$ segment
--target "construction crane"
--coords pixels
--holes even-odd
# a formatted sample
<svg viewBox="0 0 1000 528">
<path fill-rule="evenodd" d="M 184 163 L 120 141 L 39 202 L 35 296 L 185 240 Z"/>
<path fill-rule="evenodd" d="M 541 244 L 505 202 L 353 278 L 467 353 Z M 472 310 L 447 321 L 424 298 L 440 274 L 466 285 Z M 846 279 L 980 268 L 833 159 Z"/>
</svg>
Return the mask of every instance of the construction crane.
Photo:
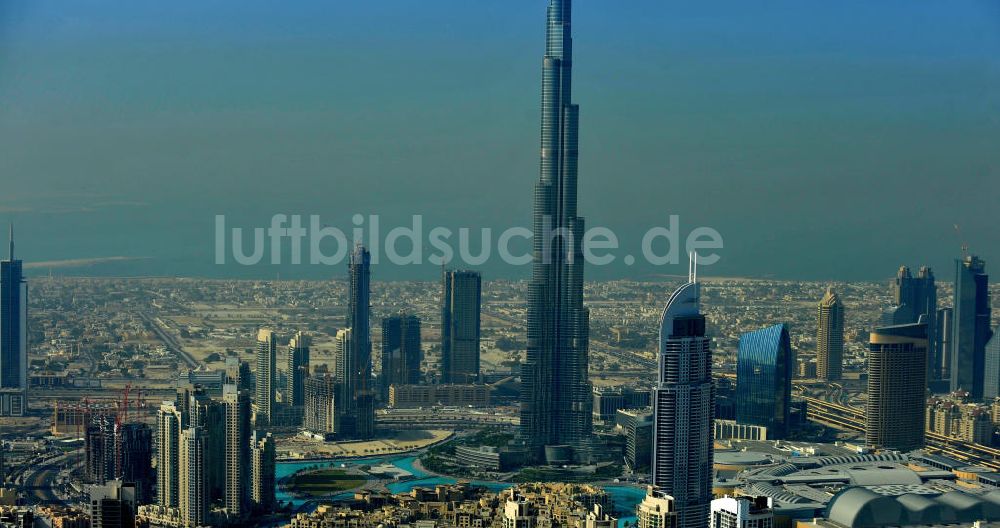
<svg viewBox="0 0 1000 528">
<path fill-rule="evenodd" d="M 956 234 L 961 242 L 961 247 L 963 262 L 968 256 L 968 245 L 962 236 L 961 231 L 959 224 L 954 224 L 954 227 Z"/>
</svg>

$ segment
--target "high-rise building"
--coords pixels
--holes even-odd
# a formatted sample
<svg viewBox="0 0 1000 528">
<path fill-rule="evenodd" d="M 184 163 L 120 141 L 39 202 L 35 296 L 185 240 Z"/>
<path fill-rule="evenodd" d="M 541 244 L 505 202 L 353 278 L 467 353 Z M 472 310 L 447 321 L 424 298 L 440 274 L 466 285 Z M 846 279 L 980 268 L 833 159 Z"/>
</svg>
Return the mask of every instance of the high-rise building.
<svg viewBox="0 0 1000 528">
<path fill-rule="evenodd" d="M 793 373 L 793 360 L 787 324 L 779 324 L 744 334 L 739 339 L 737 363 L 736 408 L 736 420 L 740 423 L 767 427 L 769 438 L 783 438 L 789 433 L 791 400 L 791 384 Z"/>
<path fill-rule="evenodd" d="M 878 448 L 908 451 L 921 448 L 924 444 L 926 402 L 927 398 L 927 365 L 928 343 L 925 323 L 916 323 L 878 328 L 871 332 L 868 359 L 868 387 L 865 414 L 865 433 L 867 445 Z"/>
<path fill-rule="evenodd" d="M 180 478 L 179 471 L 181 444 L 181 433 L 185 421 L 173 402 L 163 402 L 157 414 L 157 432 L 156 449 L 157 471 L 157 503 L 164 507 L 178 507 L 180 503 Z"/>
<path fill-rule="evenodd" d="M 203 429 L 204 445 L 203 462 L 205 479 L 210 501 L 223 500 L 225 489 L 225 410 L 224 405 L 221 401 L 211 398 L 207 390 L 203 386 L 197 385 L 187 393 L 188 403 L 185 407 L 187 427 L 197 427 Z"/>
<path fill-rule="evenodd" d="M 673 498 L 651 486 L 648 490 L 647 494 L 637 508 L 637 528 L 674 528 L 679 525 L 677 523 L 677 514 L 673 502 Z M 704 522 L 701 526 L 705 526 Z"/>
<path fill-rule="evenodd" d="M 346 328 L 337 331 L 335 338 L 335 358 L 334 373 L 338 383 L 342 383 L 346 381 L 349 369 L 348 368 L 349 357 L 352 347 L 352 332 L 350 328 Z M 346 397 L 345 392 L 339 396 Z M 346 406 L 340 411 L 343 413 Z M 344 386 L 340 390 L 345 391 Z"/>
<path fill-rule="evenodd" d="M 101 485 L 116 477 L 115 458 L 115 444 L 116 438 L 114 417 L 104 414 L 97 414 L 92 417 L 90 422 L 86 425 L 84 438 L 85 450 L 85 471 L 87 479 L 90 483 Z"/>
<path fill-rule="evenodd" d="M 710 528 L 773 528 L 774 522 L 773 499 L 767 496 L 751 497 L 727 497 L 712 500 L 711 507 L 711 519 Z"/>
<path fill-rule="evenodd" d="M 223 386 L 223 403 L 225 411 L 225 480 L 224 503 L 228 516 L 234 520 L 244 517 L 249 496 L 246 483 L 250 461 L 249 453 L 250 445 L 250 406 L 248 393 L 234 382 Z"/>
<path fill-rule="evenodd" d="M 227 357 L 225 361 L 225 376 L 224 383 L 229 384 L 236 384 L 240 390 L 252 390 L 252 375 L 249 364 L 236 357 Z"/>
<path fill-rule="evenodd" d="M 382 401 L 387 401 L 390 385 L 411 385 L 420 384 L 421 374 L 420 368 L 423 357 L 421 338 L 421 320 L 415 315 L 402 314 L 395 316 L 387 317 L 382 320 L 382 341 L 380 387 Z"/>
<path fill-rule="evenodd" d="M 939 379 L 934 379 L 932 389 L 937 393 L 945 393 L 950 392 L 951 364 L 952 353 L 953 311 L 950 307 L 937 310 L 936 324 L 937 332 L 936 347 L 939 352 L 939 364 L 936 371 L 940 373 Z"/>
<path fill-rule="evenodd" d="M 950 387 L 953 392 L 960 390 L 968 391 L 970 398 L 977 400 L 983 398 L 983 377 L 985 369 L 985 347 L 991 336 L 991 306 L 985 262 L 977 256 L 970 255 L 956 261 L 956 277 L 954 286 L 951 365 L 950 374 Z"/>
<path fill-rule="evenodd" d="M 11 225 L 8 260 L 0 261 L 0 416 L 24 416 L 27 411 L 27 390 L 28 386 L 27 365 L 27 286 L 22 274 L 22 261 L 14 259 L 14 245 L 13 228 Z"/>
<path fill-rule="evenodd" d="M 133 528 L 135 524 L 135 516 L 138 506 L 136 489 L 132 484 L 123 482 L 119 480 L 112 480 L 103 485 L 94 485 L 90 487 L 89 496 L 90 528 Z"/>
<path fill-rule="evenodd" d="M 817 355 L 817 378 L 828 381 L 835 381 L 841 379 L 843 358 L 844 305 L 830 286 L 818 306 Z"/>
<path fill-rule="evenodd" d="M 362 439 L 374 436 L 374 394 L 372 388 L 372 370 L 370 330 L 370 253 L 362 245 L 357 245 L 352 252 L 349 264 L 348 304 L 347 325 L 351 331 L 344 359 L 343 376 L 341 383 L 343 393 L 344 411 L 341 421 L 344 436 Z M 336 369 L 342 370 L 339 364 Z"/>
<path fill-rule="evenodd" d="M 989 400 L 1000 398 L 1000 327 L 996 327 L 993 331 L 992 337 L 987 343 L 985 348 L 984 391 L 984 400 Z"/>
<path fill-rule="evenodd" d="M 275 499 L 275 446 L 272 434 L 255 431 L 251 439 L 251 499 L 256 510 L 266 512 L 273 510 Z"/>
<path fill-rule="evenodd" d="M 117 439 L 120 445 L 117 450 L 120 463 L 116 476 L 123 482 L 134 486 L 137 504 L 149 504 L 153 499 L 152 495 L 154 480 L 154 474 L 151 464 L 153 456 L 153 430 L 148 424 L 140 423 L 126 423 L 121 426 Z"/>
<path fill-rule="evenodd" d="M 578 107 L 571 99 L 572 69 L 571 0 L 550 0 L 548 5 L 546 45 L 542 76 L 541 154 L 540 177 L 534 188 L 532 279 L 529 283 L 527 305 L 527 347 L 526 360 L 521 369 L 522 387 L 520 418 L 520 435 L 534 460 L 546 460 L 547 454 L 562 451 L 555 446 L 569 446 L 578 460 L 587 459 L 592 431 L 591 390 L 588 374 L 589 312 L 583 305 L 583 267 L 582 241 L 585 221 L 577 213 Z"/>
<path fill-rule="evenodd" d="M 187 528 L 192 528 L 206 525 L 210 502 L 206 464 L 207 434 L 204 428 L 199 426 L 192 426 L 183 430 L 180 441 L 179 466 L 179 508 L 183 525 Z"/>
<path fill-rule="evenodd" d="M 651 483 L 657 491 L 673 498 L 678 528 L 703 528 L 708 523 L 713 481 L 713 432 L 714 388 L 711 373 L 712 368 L 711 339 L 707 337 L 705 317 L 700 312 L 700 289 L 692 266 L 689 282 L 677 289 L 670 297 L 661 315 L 659 333 L 658 380 L 652 395 L 654 415 Z"/>
<path fill-rule="evenodd" d="M 286 404 L 296 407 L 301 407 L 304 403 L 304 380 L 309 375 L 310 359 L 310 342 L 308 337 L 301 332 L 297 332 L 290 340 L 288 349 L 287 366 L 287 388 L 285 398 Z"/>
<path fill-rule="evenodd" d="M 481 276 L 478 272 L 465 270 L 444 271 L 441 331 L 441 382 L 445 384 L 466 384 L 479 382 L 480 377 L 481 292 Z"/>
<path fill-rule="evenodd" d="M 338 416 L 337 402 L 339 387 L 338 380 L 332 375 L 328 373 L 318 373 L 305 379 L 305 401 L 303 421 L 303 427 L 309 433 L 330 439 L 338 433 Z"/>
<path fill-rule="evenodd" d="M 921 266 L 916 277 L 912 276 L 908 266 L 900 266 L 891 288 L 894 306 L 888 310 L 883 320 L 883 326 L 890 326 L 917 323 L 923 320 L 927 326 L 928 346 L 928 372 L 929 380 L 941 380 L 941 353 L 938 347 L 937 292 L 933 271 L 928 266 Z"/>
<path fill-rule="evenodd" d="M 275 398 L 276 366 L 276 356 L 277 350 L 276 337 L 273 331 L 269 329 L 259 329 L 257 337 L 256 348 L 256 384 L 254 422 L 257 427 L 265 427 L 269 425 L 273 410 Z"/>
</svg>

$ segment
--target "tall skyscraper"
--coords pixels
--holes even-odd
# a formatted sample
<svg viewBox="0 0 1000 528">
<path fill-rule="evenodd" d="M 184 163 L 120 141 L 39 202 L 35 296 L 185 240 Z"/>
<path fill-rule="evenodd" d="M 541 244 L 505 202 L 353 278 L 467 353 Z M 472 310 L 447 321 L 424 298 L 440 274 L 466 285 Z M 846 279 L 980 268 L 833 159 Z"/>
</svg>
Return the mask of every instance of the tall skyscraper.
<svg viewBox="0 0 1000 528">
<path fill-rule="evenodd" d="M 249 476 L 250 422 L 250 406 L 248 394 L 235 383 L 230 383 L 223 386 L 223 403 L 225 411 L 225 490 L 224 503 L 228 516 L 232 519 L 239 519 L 246 515 L 246 508 L 249 496 L 246 483 Z"/>
<path fill-rule="evenodd" d="M 326 438 L 330 438 L 338 434 L 340 413 L 337 407 L 337 400 L 340 387 L 336 378 L 328 373 L 317 373 L 305 380 L 305 401 L 303 419 L 303 426 L 305 430 L 312 434 Z"/>
<path fill-rule="evenodd" d="M 463 270 L 444 271 L 441 331 L 441 382 L 445 384 L 467 384 L 479 381 L 480 373 L 481 294 L 481 277 L 478 272 Z"/>
<path fill-rule="evenodd" d="M 927 395 L 927 366 L 928 344 L 925 323 L 908 324 L 878 328 L 871 332 L 868 359 L 868 391 L 865 415 L 865 433 L 867 445 L 878 448 L 908 451 L 921 448 L 924 444 L 925 414 Z"/>
<path fill-rule="evenodd" d="M 793 374 L 793 360 L 787 324 L 780 324 L 744 334 L 739 338 L 737 365 L 736 418 L 739 423 L 764 426 L 768 428 L 768 438 L 784 438 L 788 433 L 790 423 L 791 385 Z"/>
<path fill-rule="evenodd" d="M 891 289 L 894 304 L 883 317 L 883 325 L 888 326 L 917 323 L 922 320 L 927 324 L 928 350 L 928 377 L 929 381 L 942 379 L 942 360 L 938 337 L 937 292 L 934 275 L 929 267 L 921 266 L 916 277 L 912 276 L 908 267 L 901 265 Z"/>
<path fill-rule="evenodd" d="M 119 480 L 113 480 L 104 485 L 94 485 L 89 488 L 89 512 L 91 528 L 133 528 L 135 524 L 135 516 L 138 506 L 136 489 L 132 484 L 123 482 Z"/>
<path fill-rule="evenodd" d="M 996 398 L 1000 398 L 1000 326 L 993 330 L 992 336 L 985 347 L 984 392 L 984 399 L 988 401 Z"/>
<path fill-rule="evenodd" d="M 256 510 L 264 512 L 269 512 L 273 510 L 275 499 L 275 446 L 272 434 L 255 431 L 251 439 L 251 499 Z"/>
<path fill-rule="evenodd" d="M 380 384 L 382 400 L 388 401 L 389 385 L 409 385 L 418 384 L 422 378 L 420 368 L 423 357 L 421 337 L 421 323 L 419 318 L 414 315 L 402 314 L 395 316 L 387 317 L 382 320 L 382 343 Z"/>
<path fill-rule="evenodd" d="M 842 377 L 844 314 L 844 306 L 835 292 L 830 286 L 818 306 L 817 355 L 817 378 L 831 382 L 838 380 Z"/>
<path fill-rule="evenodd" d="M 275 398 L 276 360 L 277 346 L 275 333 L 269 329 L 259 329 L 257 337 L 256 364 L 256 391 L 254 421 L 257 427 L 265 427 L 269 425 L 273 410 Z"/>
<path fill-rule="evenodd" d="M 532 279 L 529 284 L 527 308 L 527 358 L 522 367 L 522 388 L 520 416 L 520 434 L 534 460 L 546 459 L 546 446 L 569 446 L 578 460 L 586 459 L 592 431 L 591 388 L 588 376 L 589 312 L 583 305 L 583 269 L 582 242 L 585 221 L 577 214 L 578 108 L 571 101 L 572 48 L 571 25 L 571 0 L 550 0 L 547 13 L 547 33 L 542 75 L 541 142 L 540 178 L 534 190 Z"/>
<path fill-rule="evenodd" d="M 985 262 L 977 256 L 970 255 L 956 261 L 956 276 L 954 288 L 951 362 L 950 377 L 952 391 L 964 390 L 969 392 L 971 398 L 977 400 L 984 396 L 985 347 L 991 336 L 990 320 L 991 316 L 991 306 Z"/>
<path fill-rule="evenodd" d="M 207 434 L 203 427 L 194 426 L 186 428 L 181 434 L 179 460 L 179 505 L 182 521 L 186 528 L 205 527 L 211 500 L 209 495 L 207 470 L 206 466 Z"/>
<path fill-rule="evenodd" d="M 712 367 L 711 340 L 706 334 L 705 316 L 700 313 L 700 288 L 692 265 L 689 282 L 677 289 L 670 297 L 661 316 L 659 332 L 658 380 L 652 394 L 654 419 L 651 481 L 656 491 L 673 498 L 678 519 L 677 528 L 703 528 L 708 524 L 713 482 L 713 433 L 714 387 L 711 374 Z"/>
<path fill-rule="evenodd" d="M 363 246 L 359 245 L 353 249 L 349 263 L 349 275 L 347 325 L 351 330 L 348 350 L 344 357 L 344 375 L 341 384 L 344 396 L 345 410 L 342 421 L 345 436 L 363 439 L 374 436 L 374 394 L 372 388 L 372 370 L 370 330 L 370 253 Z"/>
<path fill-rule="evenodd" d="M 120 444 L 117 450 L 119 454 L 120 466 L 117 471 L 117 477 L 125 483 L 133 485 L 135 489 L 135 496 L 138 504 L 149 504 L 152 500 L 154 474 L 151 464 L 153 456 L 153 430 L 149 425 L 142 423 L 126 423 L 121 426 L 117 439 Z"/>
<path fill-rule="evenodd" d="M 164 401 L 157 414 L 157 434 L 156 449 L 157 471 L 157 502 L 160 506 L 169 507 L 178 507 L 180 503 L 180 480 L 179 471 L 181 444 L 181 432 L 184 425 L 184 419 L 173 403 Z"/>
<path fill-rule="evenodd" d="M 310 339 L 301 332 L 297 332 L 289 341 L 287 364 L 287 391 L 285 397 L 285 402 L 292 406 L 301 407 L 304 403 L 304 380 L 308 376 L 310 363 Z"/>
<path fill-rule="evenodd" d="M 27 366 L 27 285 L 23 278 L 22 261 L 14 259 L 14 246 L 13 225 L 10 231 L 8 260 L 0 261 L 0 416 L 24 416 L 27 411 L 27 389 L 28 385 Z"/>
</svg>

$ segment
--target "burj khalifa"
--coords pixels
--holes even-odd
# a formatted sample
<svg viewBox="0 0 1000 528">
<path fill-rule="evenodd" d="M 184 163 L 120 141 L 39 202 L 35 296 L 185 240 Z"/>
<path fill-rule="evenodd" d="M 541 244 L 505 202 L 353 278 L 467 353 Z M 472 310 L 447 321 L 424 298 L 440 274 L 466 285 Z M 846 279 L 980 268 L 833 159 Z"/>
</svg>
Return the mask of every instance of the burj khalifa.
<svg viewBox="0 0 1000 528">
<path fill-rule="evenodd" d="M 550 0 L 547 12 L 546 50 L 543 62 L 540 161 L 540 178 L 534 189 L 533 220 L 533 270 L 528 294 L 526 362 L 522 367 L 521 436 L 535 462 L 564 463 L 586 459 L 592 428 L 592 397 L 588 374 L 589 311 L 583 306 L 583 258 L 581 242 L 584 232 L 584 221 L 577 213 L 578 107 L 571 100 L 572 76 L 571 0 Z"/>
</svg>

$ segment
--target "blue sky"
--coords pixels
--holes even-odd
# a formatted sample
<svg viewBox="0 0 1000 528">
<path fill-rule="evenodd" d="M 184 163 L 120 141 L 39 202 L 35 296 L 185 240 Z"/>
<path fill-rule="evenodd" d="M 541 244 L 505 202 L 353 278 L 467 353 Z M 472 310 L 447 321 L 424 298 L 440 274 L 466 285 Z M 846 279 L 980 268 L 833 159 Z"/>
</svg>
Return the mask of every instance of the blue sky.
<svg viewBox="0 0 1000 528">
<path fill-rule="evenodd" d="M 380 214 L 387 226 L 423 213 L 426 224 L 498 228 L 529 223 L 532 185 L 537 178 L 538 92 L 545 1 L 540 0 L 332 2 L 5 1 L 0 10 L 0 220 L 18 222 L 22 257 L 33 261 L 127 256 L 145 259 L 73 272 L 315 278 L 343 274 L 343 269 L 214 266 L 213 216 L 224 213 L 233 225 L 263 226 L 274 213 L 319 214 L 346 229 L 353 213 Z M 996 2 L 796 1 L 682 3 L 647 0 L 578 0 L 575 4 L 575 101 L 581 105 L 580 211 L 591 225 L 608 225 L 632 248 L 646 229 L 678 213 L 683 231 L 710 225 L 724 236 L 722 259 L 709 274 L 826 279 L 874 279 L 891 276 L 898 264 L 931 264 L 947 280 L 960 243 L 953 226 L 989 264 L 1000 261 L 1000 235 L 995 216 L 1000 198 L 1000 8 Z M 685 271 L 682 265 L 589 268 L 590 278 L 644 277 Z M 434 268 L 386 268 L 382 278 L 434 278 Z M 528 270 L 490 263 L 487 274 L 522 277 Z"/>
</svg>

